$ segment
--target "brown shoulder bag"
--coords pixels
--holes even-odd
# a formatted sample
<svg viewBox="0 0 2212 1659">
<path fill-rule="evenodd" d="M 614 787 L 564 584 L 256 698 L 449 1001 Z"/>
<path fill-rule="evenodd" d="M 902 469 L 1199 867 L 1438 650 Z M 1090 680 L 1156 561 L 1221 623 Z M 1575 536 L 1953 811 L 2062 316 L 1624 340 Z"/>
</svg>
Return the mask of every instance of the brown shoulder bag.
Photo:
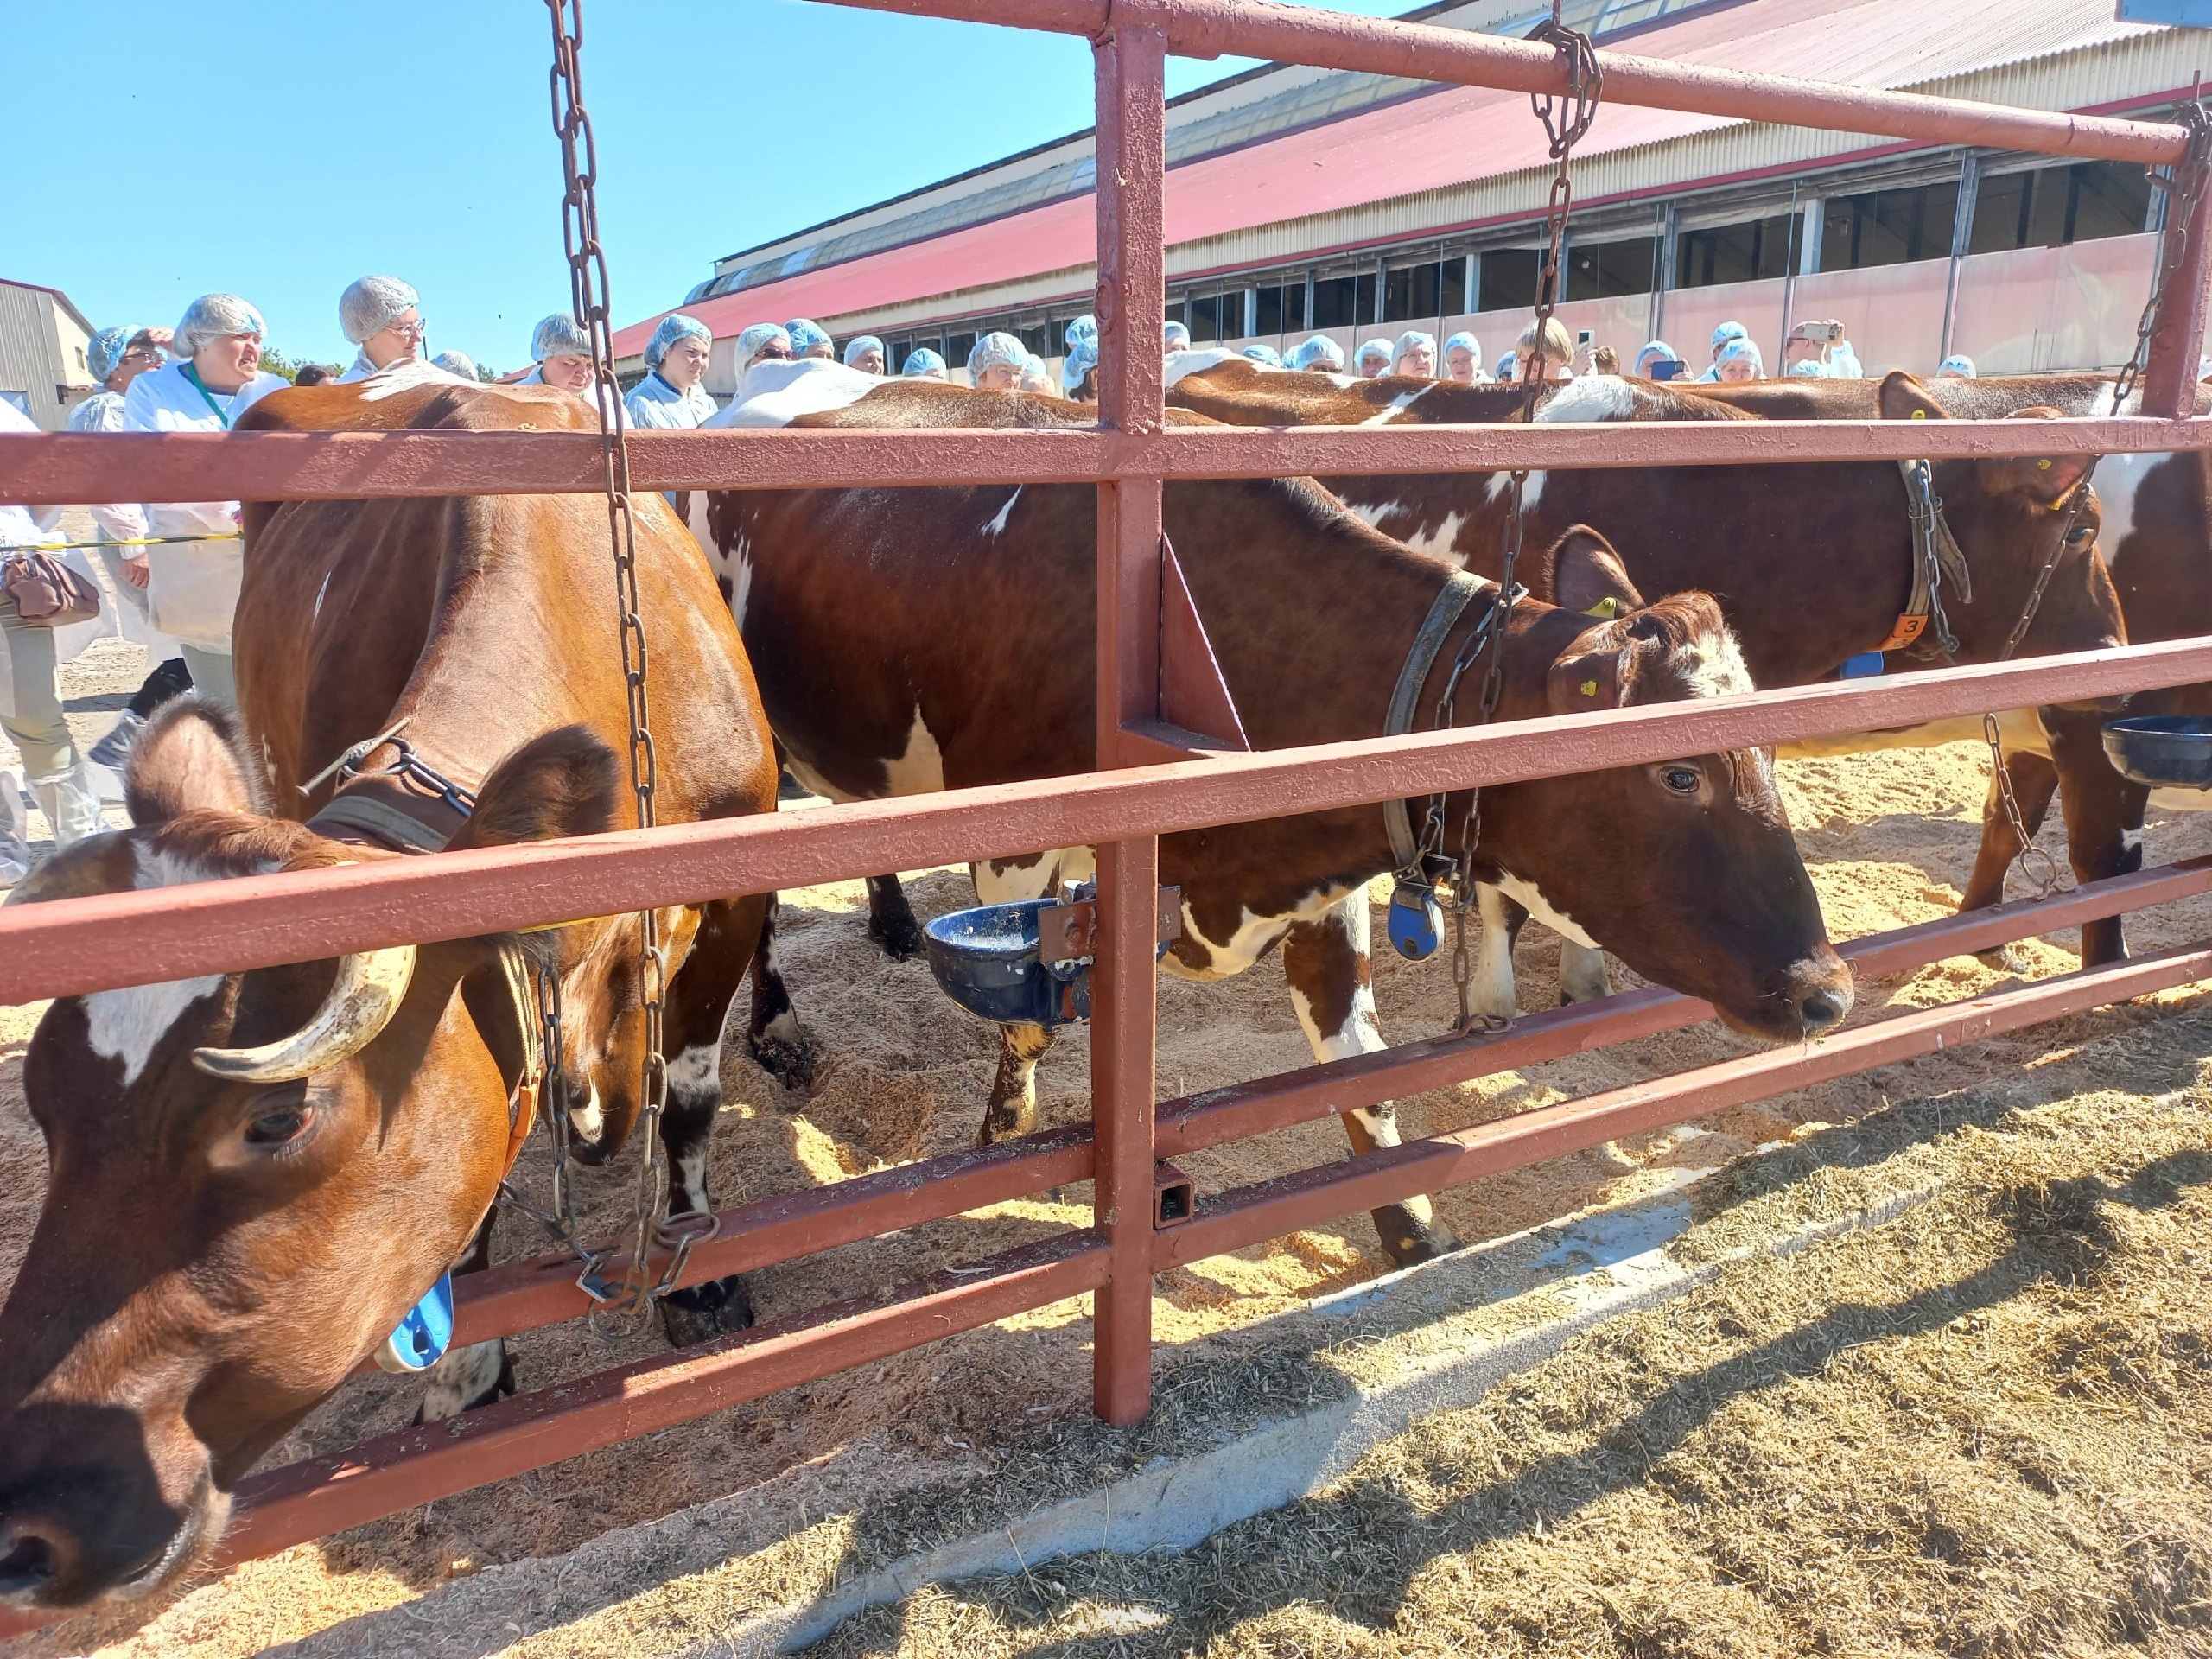
<svg viewBox="0 0 2212 1659">
<path fill-rule="evenodd" d="M 101 597 L 97 586 L 57 556 L 35 549 L 10 550 L 0 574 L 0 588 L 14 603 L 22 620 L 49 627 L 59 627 L 92 620 L 101 613 Z"/>
</svg>

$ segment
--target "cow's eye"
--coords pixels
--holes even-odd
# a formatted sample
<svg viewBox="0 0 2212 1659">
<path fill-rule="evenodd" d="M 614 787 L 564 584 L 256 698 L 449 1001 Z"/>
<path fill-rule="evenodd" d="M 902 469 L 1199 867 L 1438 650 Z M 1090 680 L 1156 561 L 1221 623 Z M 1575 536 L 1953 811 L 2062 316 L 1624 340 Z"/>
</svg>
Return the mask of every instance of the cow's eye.
<svg viewBox="0 0 2212 1659">
<path fill-rule="evenodd" d="M 2065 539 L 2069 548 L 2077 550 L 2087 547 L 2094 540 L 2097 531 L 2094 526 L 2079 526 L 2068 532 Z"/>
<path fill-rule="evenodd" d="M 1665 786 L 1674 792 L 1683 795 L 1693 795 L 1696 793 L 1701 781 L 1700 775 L 1694 768 L 1678 766 L 1663 768 L 1661 773 L 1661 779 Z"/>
<path fill-rule="evenodd" d="M 249 1144 L 265 1148 L 283 1146 L 302 1136 L 314 1122 L 314 1109 L 302 1102 L 271 1107 L 251 1119 L 245 1127 L 245 1137 Z"/>
</svg>

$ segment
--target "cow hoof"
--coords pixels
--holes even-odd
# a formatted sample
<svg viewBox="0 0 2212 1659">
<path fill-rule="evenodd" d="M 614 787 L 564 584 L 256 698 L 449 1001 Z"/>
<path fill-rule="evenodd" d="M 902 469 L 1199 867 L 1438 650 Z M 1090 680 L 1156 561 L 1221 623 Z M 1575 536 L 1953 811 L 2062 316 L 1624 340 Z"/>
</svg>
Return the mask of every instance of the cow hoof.
<svg viewBox="0 0 2212 1659">
<path fill-rule="evenodd" d="M 452 1351 L 430 1371 L 425 1394 L 412 1421 L 415 1426 L 445 1421 L 516 1395 L 518 1389 L 511 1357 L 501 1343 L 493 1342 Z M 499 1363 L 486 1382 L 485 1376 L 495 1351 Z"/>
<path fill-rule="evenodd" d="M 674 1291 L 659 1301 L 661 1317 L 666 1335 L 673 1346 L 690 1347 L 751 1327 L 755 1317 L 741 1277 L 734 1274 Z"/>
<path fill-rule="evenodd" d="M 920 957 L 925 948 L 921 928 L 910 913 L 880 925 L 872 918 L 867 925 L 867 934 L 893 962 L 904 962 Z"/>
<path fill-rule="evenodd" d="M 1424 1224 L 1408 1217 L 1376 1217 L 1376 1223 L 1383 1249 L 1395 1268 L 1413 1267 L 1450 1253 L 1460 1248 L 1456 1238 L 1441 1223 L 1433 1222 Z"/>
<path fill-rule="evenodd" d="M 2018 976 L 2027 972 L 2029 964 L 2024 957 L 2013 945 L 2007 944 L 1975 953 L 1976 959 L 1985 966 L 2005 974 Z"/>
<path fill-rule="evenodd" d="M 815 1083 L 816 1062 L 812 1046 L 805 1041 L 756 1034 L 748 1039 L 748 1050 L 755 1063 L 788 1091 L 803 1092 L 810 1090 Z"/>
</svg>

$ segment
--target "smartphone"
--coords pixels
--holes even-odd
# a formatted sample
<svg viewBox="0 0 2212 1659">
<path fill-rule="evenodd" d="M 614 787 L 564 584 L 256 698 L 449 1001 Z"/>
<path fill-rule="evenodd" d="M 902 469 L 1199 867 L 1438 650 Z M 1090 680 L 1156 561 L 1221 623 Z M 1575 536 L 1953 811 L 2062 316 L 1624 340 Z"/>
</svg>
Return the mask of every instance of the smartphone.
<svg viewBox="0 0 2212 1659">
<path fill-rule="evenodd" d="M 1649 378 L 1656 381 L 1672 381 L 1681 377 L 1686 366 L 1681 359 L 1659 359 L 1652 365 Z"/>
<path fill-rule="evenodd" d="M 1576 339 L 1578 347 L 1587 347 L 1592 344 L 1593 337 L 1592 330 L 1582 330 L 1578 333 Z"/>
<path fill-rule="evenodd" d="M 1833 321 L 1808 321 L 1798 324 L 1796 331 L 1808 340 L 1830 344 L 1840 337 L 1842 331 L 1840 324 Z"/>
</svg>

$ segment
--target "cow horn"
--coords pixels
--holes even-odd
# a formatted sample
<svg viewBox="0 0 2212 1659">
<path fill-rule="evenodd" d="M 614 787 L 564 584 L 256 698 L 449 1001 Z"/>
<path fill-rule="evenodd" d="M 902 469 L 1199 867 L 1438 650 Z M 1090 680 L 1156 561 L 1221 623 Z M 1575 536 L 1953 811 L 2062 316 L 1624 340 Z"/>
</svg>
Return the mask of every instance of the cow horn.
<svg viewBox="0 0 2212 1659">
<path fill-rule="evenodd" d="M 416 948 L 410 944 L 340 957 L 335 983 L 316 1015 L 301 1030 L 275 1042 L 250 1048 L 200 1047 L 194 1051 L 194 1065 L 213 1077 L 236 1081 L 267 1084 L 300 1080 L 352 1057 L 375 1039 L 397 1012 L 406 994 L 416 963 Z"/>
</svg>

